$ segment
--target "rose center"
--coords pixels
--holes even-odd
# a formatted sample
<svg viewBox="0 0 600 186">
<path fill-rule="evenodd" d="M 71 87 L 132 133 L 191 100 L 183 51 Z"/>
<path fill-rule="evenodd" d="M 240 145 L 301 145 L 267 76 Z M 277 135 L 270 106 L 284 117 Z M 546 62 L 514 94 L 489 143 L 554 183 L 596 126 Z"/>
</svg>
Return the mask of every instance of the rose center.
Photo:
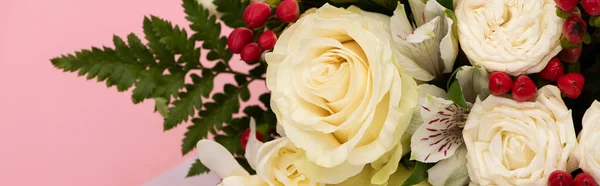
<svg viewBox="0 0 600 186">
<path fill-rule="evenodd" d="M 528 166 L 531 161 L 535 157 L 535 153 L 527 144 L 528 140 L 524 136 L 510 132 L 503 132 L 502 136 L 503 144 L 503 165 L 509 170 L 513 170 L 521 168 Z"/>
</svg>

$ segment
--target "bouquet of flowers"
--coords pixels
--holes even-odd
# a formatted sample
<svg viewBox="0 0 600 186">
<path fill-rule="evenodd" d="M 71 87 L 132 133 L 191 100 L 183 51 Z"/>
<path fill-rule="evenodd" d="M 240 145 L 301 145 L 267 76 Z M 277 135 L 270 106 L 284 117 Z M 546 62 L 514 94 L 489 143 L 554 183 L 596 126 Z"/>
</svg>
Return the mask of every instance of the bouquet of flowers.
<svg viewBox="0 0 600 186">
<path fill-rule="evenodd" d="M 102 81 L 120 91 L 132 90 L 132 101 L 137 104 L 150 98 L 155 101 L 157 111 L 164 117 L 164 131 L 191 120 L 182 142 L 182 153 L 186 154 L 197 148 L 199 158 L 190 170 L 188 177 L 213 171 L 223 178 L 221 186 L 252 185 L 538 185 L 596 185 L 600 180 L 600 102 L 595 101 L 600 95 L 600 7 L 600 0 L 266 0 L 183 0 L 183 5 L 190 28 L 177 26 L 156 16 L 145 17 L 143 26 L 145 42 L 133 33 L 124 38 L 113 36 L 114 47 L 92 48 L 52 59 L 52 64 L 60 69 Z M 240 102 L 247 102 L 251 97 L 250 83 L 266 83 L 269 92 L 258 97 L 260 104 L 241 107 Z M 233 76 L 235 83 L 224 84 L 222 89 L 213 92 L 216 76 Z M 234 29 L 228 36 L 222 36 L 222 25 Z M 252 70 L 244 71 L 232 67 L 247 65 Z"/>
</svg>

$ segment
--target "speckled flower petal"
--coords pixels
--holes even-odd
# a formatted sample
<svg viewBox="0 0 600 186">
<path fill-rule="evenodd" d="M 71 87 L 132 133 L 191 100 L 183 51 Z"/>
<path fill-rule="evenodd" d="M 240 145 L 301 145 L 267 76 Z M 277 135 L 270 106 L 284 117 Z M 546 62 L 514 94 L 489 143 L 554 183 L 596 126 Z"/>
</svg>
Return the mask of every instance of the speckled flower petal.
<svg viewBox="0 0 600 186">
<path fill-rule="evenodd" d="M 411 159 L 426 163 L 435 162 L 445 159 L 452 156 L 458 147 L 464 143 L 462 137 L 462 126 L 464 126 L 469 110 L 460 107 L 451 101 L 441 98 L 437 98 L 432 96 L 428 96 L 425 102 L 421 107 L 421 115 L 423 119 L 423 123 L 415 132 L 411 139 Z"/>
</svg>

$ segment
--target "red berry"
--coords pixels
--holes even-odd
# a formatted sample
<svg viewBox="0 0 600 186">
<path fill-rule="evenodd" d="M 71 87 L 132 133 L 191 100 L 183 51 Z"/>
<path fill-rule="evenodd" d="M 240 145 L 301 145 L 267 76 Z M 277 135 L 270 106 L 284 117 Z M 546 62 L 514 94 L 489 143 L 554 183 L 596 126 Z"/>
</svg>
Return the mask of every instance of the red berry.
<svg viewBox="0 0 600 186">
<path fill-rule="evenodd" d="M 559 58 L 555 57 L 553 58 L 552 58 L 545 68 L 540 72 L 540 77 L 546 80 L 551 81 L 555 81 L 564 74 L 564 68 Z"/>
<path fill-rule="evenodd" d="M 555 0 L 556 5 L 562 10 L 567 12 L 573 10 L 577 5 L 579 0 Z"/>
<path fill-rule="evenodd" d="M 267 30 L 260 35 L 257 42 L 261 47 L 264 50 L 268 50 L 273 49 L 276 43 L 277 39 L 277 37 L 273 31 L 269 30 Z"/>
<path fill-rule="evenodd" d="M 572 16 L 567 19 L 564 23 L 562 28 L 563 34 L 570 43 L 574 44 L 578 44 L 582 42 L 587 26 L 586 22 L 582 19 L 581 18 Z"/>
<path fill-rule="evenodd" d="M 251 3 L 246 7 L 243 16 L 244 21 L 248 27 L 252 29 L 260 27 L 264 25 L 268 19 L 271 13 L 271 9 L 268 3 L 261 2 L 256 1 Z"/>
<path fill-rule="evenodd" d="M 245 46 L 253 40 L 253 31 L 247 28 L 241 27 L 233 30 L 229 35 L 227 45 L 230 51 L 234 53 L 239 54 Z"/>
<path fill-rule="evenodd" d="M 278 6 L 276 10 L 276 17 L 281 21 L 285 23 L 288 23 L 293 22 L 298 19 L 299 15 L 299 8 L 297 3 L 296 0 L 283 0 Z"/>
<path fill-rule="evenodd" d="M 586 12 L 592 16 L 596 16 L 600 15 L 600 0 L 582 0 L 581 3 L 585 12 Z"/>
<path fill-rule="evenodd" d="M 574 180 L 574 185 L 577 186 L 598 186 L 598 185 L 591 175 L 590 175 L 586 173 L 581 173 L 577 175 Z"/>
<path fill-rule="evenodd" d="M 513 82 L 510 76 L 507 74 L 503 72 L 492 72 L 489 79 L 489 84 L 488 86 L 490 90 L 493 95 L 502 95 L 509 92 L 512 88 Z"/>
<path fill-rule="evenodd" d="M 578 45 L 580 46 L 576 48 L 571 48 L 563 49 L 559 54 L 559 58 L 563 61 L 567 63 L 576 63 L 579 59 L 581 55 L 582 51 L 582 45 Z"/>
<path fill-rule="evenodd" d="M 565 94 L 568 97 L 572 99 L 576 99 L 582 92 L 585 81 L 584 77 L 579 73 L 569 73 L 562 76 L 558 79 L 557 85 L 561 92 Z"/>
<path fill-rule="evenodd" d="M 251 131 L 250 129 L 246 129 L 242 135 L 240 142 L 242 149 L 245 150 L 246 148 L 247 143 L 249 139 L 249 136 Z M 256 138 L 260 141 L 263 142 L 264 140 L 261 134 L 257 131 L 254 133 L 256 134 Z"/>
<path fill-rule="evenodd" d="M 573 177 L 568 173 L 564 171 L 560 170 L 556 170 L 550 174 L 548 182 L 548 186 L 569 186 L 573 184 Z"/>
<path fill-rule="evenodd" d="M 519 102 L 530 101 L 536 98 L 537 94 L 537 88 L 533 81 L 527 76 L 525 75 L 520 75 L 515 81 L 512 88 L 512 98 L 517 101 Z"/>
<path fill-rule="evenodd" d="M 256 61 L 260 57 L 261 53 L 260 47 L 255 43 L 249 43 L 251 44 L 247 44 L 242 50 L 240 55 L 241 55 L 242 60 L 248 63 Z"/>
</svg>

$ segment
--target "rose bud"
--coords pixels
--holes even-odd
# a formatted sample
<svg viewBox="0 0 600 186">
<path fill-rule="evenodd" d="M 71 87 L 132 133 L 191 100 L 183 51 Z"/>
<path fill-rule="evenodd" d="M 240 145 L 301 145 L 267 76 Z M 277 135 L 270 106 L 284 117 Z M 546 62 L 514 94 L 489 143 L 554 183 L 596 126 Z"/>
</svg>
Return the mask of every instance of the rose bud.
<svg viewBox="0 0 600 186">
<path fill-rule="evenodd" d="M 261 51 L 259 46 L 255 43 L 249 43 L 251 44 L 247 44 L 242 50 L 240 56 L 241 54 L 241 59 L 246 62 L 249 63 L 256 61 L 261 55 Z"/>
<path fill-rule="evenodd" d="M 490 74 L 489 82 L 489 86 L 490 92 L 494 95 L 502 95 L 509 92 L 512 88 L 513 82 L 510 76 L 507 74 L 503 72 L 494 72 Z"/>
<path fill-rule="evenodd" d="M 574 9 L 577 5 L 578 4 L 578 0 L 555 0 L 556 5 L 562 10 L 568 12 Z"/>
<path fill-rule="evenodd" d="M 568 98 L 575 99 L 581 95 L 585 81 L 584 77 L 579 73 L 569 73 L 562 76 L 558 79 L 557 85 L 561 92 L 567 96 Z"/>
<path fill-rule="evenodd" d="M 257 42 L 263 50 L 268 50 L 273 49 L 276 43 L 277 39 L 277 37 L 273 31 L 269 30 L 267 30 L 260 35 Z"/>
<path fill-rule="evenodd" d="M 271 9 L 269 5 L 269 4 L 262 2 L 258 2 L 256 1 L 249 4 L 244 11 L 243 15 L 243 19 L 247 26 L 252 29 L 260 27 L 264 25 L 268 19 L 271 13 Z"/>
<path fill-rule="evenodd" d="M 567 63 L 572 63 L 570 64 L 576 63 L 579 59 L 581 55 L 582 51 L 582 45 L 579 45 L 579 47 L 573 48 L 567 48 L 562 50 L 558 55 L 561 60 Z"/>
<path fill-rule="evenodd" d="M 582 19 L 578 17 L 569 17 L 564 23 L 562 28 L 563 34 L 568 41 L 573 44 L 577 44 L 581 43 L 584 37 L 586 30 L 587 26 L 586 22 Z"/>
<path fill-rule="evenodd" d="M 244 46 L 245 46 L 253 40 L 253 31 L 247 28 L 241 27 L 233 30 L 230 34 L 228 38 L 227 45 L 230 51 L 236 54 L 239 54 L 242 50 Z"/>
<path fill-rule="evenodd" d="M 556 170 L 550 174 L 548 182 L 548 186 L 569 186 L 573 184 L 573 177 L 568 173 L 564 171 L 560 170 Z"/>
<path fill-rule="evenodd" d="M 581 3 L 585 12 L 586 12 L 592 16 L 599 16 L 600 14 L 600 0 L 582 0 Z"/>
<path fill-rule="evenodd" d="M 553 82 L 559 80 L 557 79 L 563 75 L 564 75 L 564 68 L 559 58 L 555 57 L 550 60 L 550 61 L 546 66 L 540 73 L 540 77 L 546 80 L 551 81 Z"/>
<path fill-rule="evenodd" d="M 245 150 L 248 142 L 251 130 L 250 129 L 246 129 L 243 133 L 241 138 L 240 140 L 240 144 L 243 150 Z M 257 131 L 255 132 L 256 136 L 256 139 L 262 142 L 264 141 L 264 139 L 261 133 Z"/>
<path fill-rule="evenodd" d="M 283 0 L 279 5 L 276 10 L 276 17 L 281 21 L 285 23 L 288 23 L 293 22 L 298 19 L 299 15 L 299 8 L 297 2 L 294 0 Z"/>
<path fill-rule="evenodd" d="M 525 75 L 520 75 L 515 81 L 512 88 L 512 97 L 514 100 L 519 102 L 530 101 L 535 99 L 537 95 L 537 88 L 535 84 L 529 77 Z"/>
</svg>

